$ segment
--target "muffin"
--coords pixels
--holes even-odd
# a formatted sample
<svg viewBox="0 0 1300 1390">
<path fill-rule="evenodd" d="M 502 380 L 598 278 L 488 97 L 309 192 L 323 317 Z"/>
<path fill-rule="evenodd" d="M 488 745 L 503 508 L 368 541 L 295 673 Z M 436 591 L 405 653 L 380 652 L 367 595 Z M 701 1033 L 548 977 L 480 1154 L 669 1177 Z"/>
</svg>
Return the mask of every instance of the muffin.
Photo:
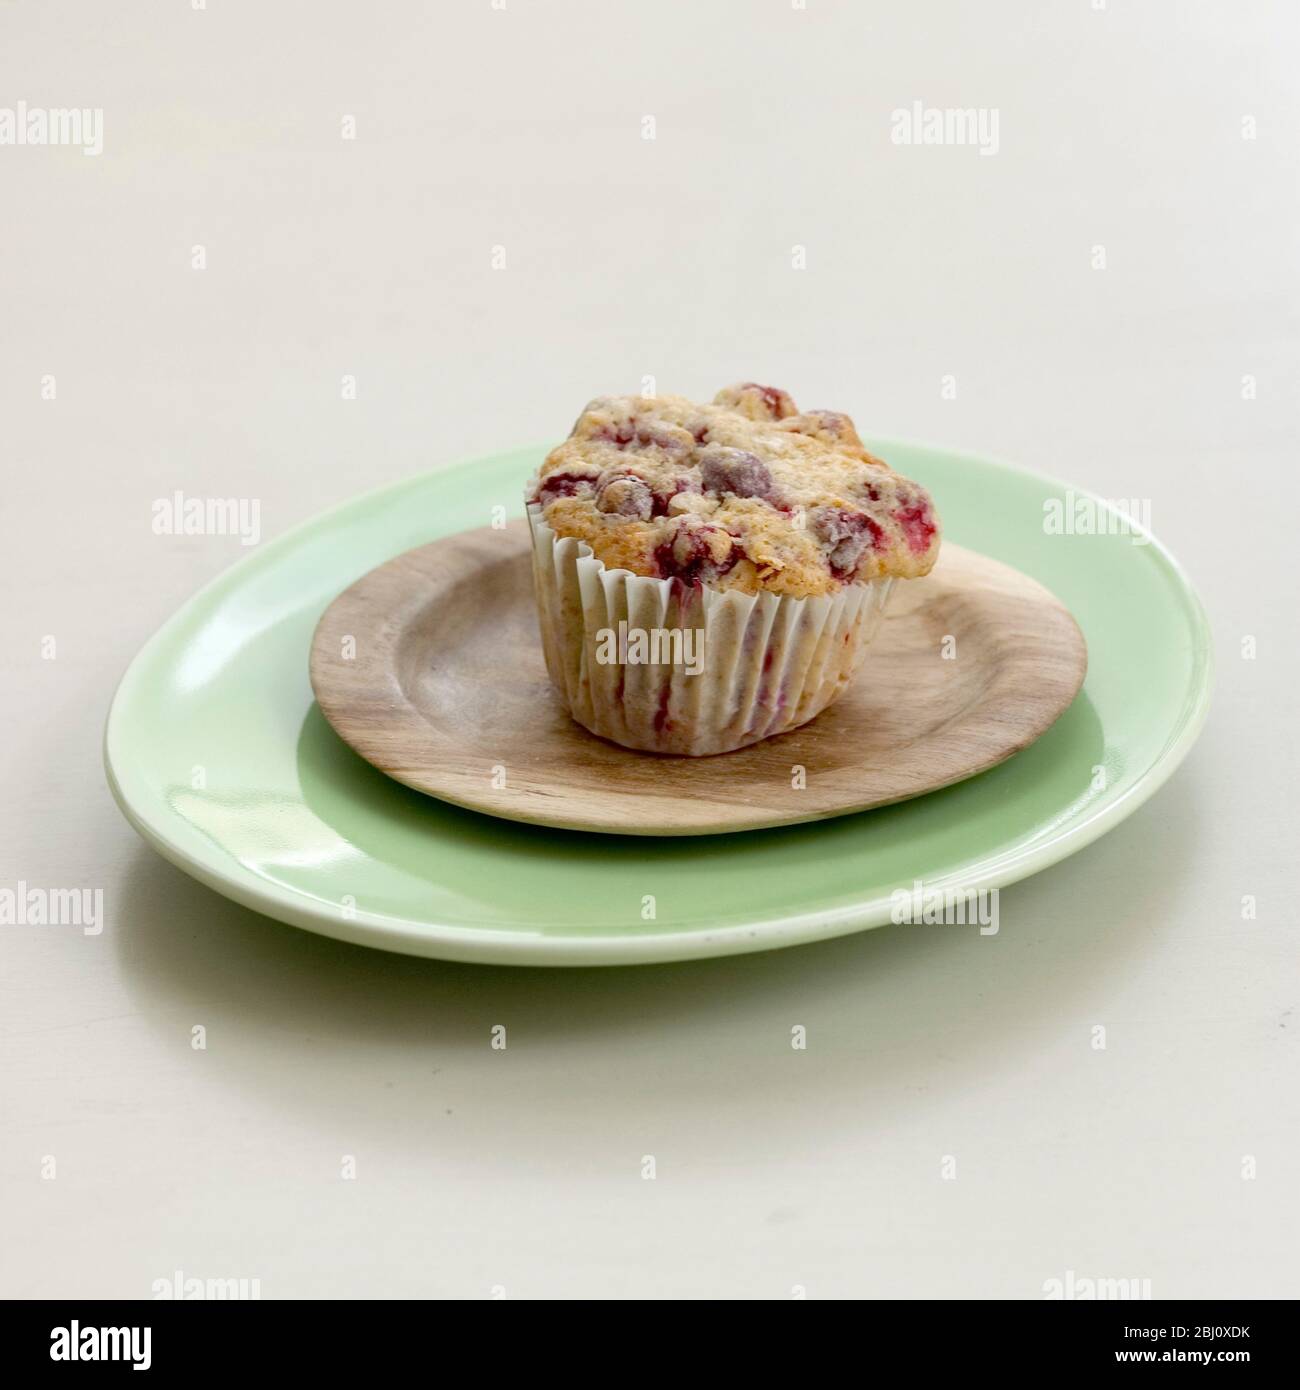
<svg viewBox="0 0 1300 1390">
<path fill-rule="evenodd" d="M 846 689 L 879 625 L 894 581 L 927 575 L 938 557 L 940 526 L 929 495 L 865 449 L 849 416 L 831 411 L 799 412 L 788 393 L 747 382 L 722 390 L 708 406 L 679 397 L 598 397 L 585 408 L 567 439 L 550 453 L 526 490 L 539 614 L 548 672 L 573 718 L 593 733 L 632 749 L 697 756 L 730 751 L 796 727 L 817 716 Z"/>
</svg>

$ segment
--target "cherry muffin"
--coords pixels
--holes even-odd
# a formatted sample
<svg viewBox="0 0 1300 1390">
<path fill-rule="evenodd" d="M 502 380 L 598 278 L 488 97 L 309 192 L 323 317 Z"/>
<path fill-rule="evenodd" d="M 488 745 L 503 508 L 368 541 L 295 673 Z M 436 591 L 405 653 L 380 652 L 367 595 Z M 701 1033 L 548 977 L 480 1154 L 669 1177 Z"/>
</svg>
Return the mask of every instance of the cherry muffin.
<svg viewBox="0 0 1300 1390">
<path fill-rule="evenodd" d="M 847 686 L 878 626 L 894 580 L 927 575 L 938 556 L 940 526 L 928 493 L 865 450 L 849 416 L 831 411 L 800 412 L 784 390 L 747 383 L 723 389 L 708 406 L 679 397 L 600 397 L 588 404 L 567 440 L 550 453 L 527 490 L 541 625 L 548 670 L 574 718 L 587 729 L 630 748 L 691 755 L 729 751 L 803 724 L 825 709 Z"/>
</svg>

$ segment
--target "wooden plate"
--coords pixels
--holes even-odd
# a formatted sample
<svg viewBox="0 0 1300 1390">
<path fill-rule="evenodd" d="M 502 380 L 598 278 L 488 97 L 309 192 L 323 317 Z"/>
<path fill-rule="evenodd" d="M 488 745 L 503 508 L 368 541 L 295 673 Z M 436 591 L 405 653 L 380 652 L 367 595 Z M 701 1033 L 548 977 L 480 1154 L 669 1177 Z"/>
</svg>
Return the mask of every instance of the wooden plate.
<svg viewBox="0 0 1300 1390">
<path fill-rule="evenodd" d="M 698 759 L 631 752 L 587 733 L 566 714 L 546 675 L 537 626 L 526 523 L 466 532 L 407 552 L 367 574 L 330 604 L 314 632 L 309 670 L 317 701 L 334 730 L 361 756 L 395 780 L 444 800 L 507 819 L 589 831 L 645 835 L 707 834 L 784 825 L 842 815 L 922 795 L 993 767 L 1041 736 L 1071 703 L 1083 680 L 1087 661 L 1084 638 L 1070 613 L 1041 585 L 1003 564 L 948 543 L 931 577 L 899 584 L 886 619 L 853 686 L 832 708 L 802 728 L 735 752 Z"/>
</svg>

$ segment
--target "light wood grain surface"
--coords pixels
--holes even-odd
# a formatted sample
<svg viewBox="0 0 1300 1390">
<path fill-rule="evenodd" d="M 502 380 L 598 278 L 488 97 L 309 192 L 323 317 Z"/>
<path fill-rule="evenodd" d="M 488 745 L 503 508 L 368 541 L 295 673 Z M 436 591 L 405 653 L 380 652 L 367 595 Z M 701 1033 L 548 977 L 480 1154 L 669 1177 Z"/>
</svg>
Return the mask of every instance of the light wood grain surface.
<svg viewBox="0 0 1300 1390">
<path fill-rule="evenodd" d="M 988 558 L 949 544 L 931 577 L 900 584 L 862 671 L 837 705 L 799 729 L 731 753 L 695 758 L 636 753 L 595 737 L 570 719 L 546 674 L 538 633 L 526 524 L 459 534 L 402 555 L 364 576 L 336 599 L 321 619 L 311 648 L 311 676 L 318 702 L 333 728 L 363 757 L 400 782 L 447 801 L 509 819 L 599 832 L 662 835 L 717 833 L 817 820 L 912 798 L 993 767 L 1040 737 L 1074 699 L 1086 670 L 1085 640 L 1067 610 L 1035 580 Z"/>
</svg>

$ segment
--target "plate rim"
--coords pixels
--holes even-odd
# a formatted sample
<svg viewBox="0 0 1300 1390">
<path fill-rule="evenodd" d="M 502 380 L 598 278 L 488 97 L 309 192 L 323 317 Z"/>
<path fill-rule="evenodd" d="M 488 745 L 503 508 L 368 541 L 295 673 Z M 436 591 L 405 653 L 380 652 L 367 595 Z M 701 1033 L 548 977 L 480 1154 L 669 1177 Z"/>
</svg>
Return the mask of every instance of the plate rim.
<svg viewBox="0 0 1300 1390">
<path fill-rule="evenodd" d="M 392 498 L 466 465 L 509 455 L 543 454 L 548 444 L 508 448 L 469 456 L 355 495 L 301 521 L 212 577 L 168 616 L 134 654 L 117 683 L 104 721 L 102 746 L 107 785 L 128 823 L 168 862 L 229 899 L 278 921 L 349 943 L 416 956 L 471 963 L 545 966 L 654 964 L 748 953 L 827 940 L 889 923 L 891 898 L 875 897 L 834 908 L 785 914 L 745 924 L 628 935 L 559 935 L 509 928 L 489 928 L 407 919 L 357 908 L 350 919 L 310 895 L 259 880 L 248 871 L 236 875 L 189 851 L 131 802 L 115 767 L 114 744 L 132 682 L 151 654 L 203 598 L 214 596 L 361 502 Z M 1214 655 L 1212 631 L 1202 600 L 1181 563 L 1150 530 L 1126 518 L 1147 540 L 1141 549 L 1165 568 L 1187 615 L 1192 636 L 1192 678 L 1167 743 L 1127 790 L 1054 839 L 987 862 L 981 872 L 943 875 L 927 881 L 927 887 L 983 890 L 1012 885 L 1084 849 L 1150 799 L 1184 762 L 1206 722 L 1213 695 Z M 880 450 L 916 449 L 1066 488 L 1110 513 L 1117 509 L 1088 489 L 997 457 L 913 439 L 873 436 L 869 445 Z"/>
</svg>

